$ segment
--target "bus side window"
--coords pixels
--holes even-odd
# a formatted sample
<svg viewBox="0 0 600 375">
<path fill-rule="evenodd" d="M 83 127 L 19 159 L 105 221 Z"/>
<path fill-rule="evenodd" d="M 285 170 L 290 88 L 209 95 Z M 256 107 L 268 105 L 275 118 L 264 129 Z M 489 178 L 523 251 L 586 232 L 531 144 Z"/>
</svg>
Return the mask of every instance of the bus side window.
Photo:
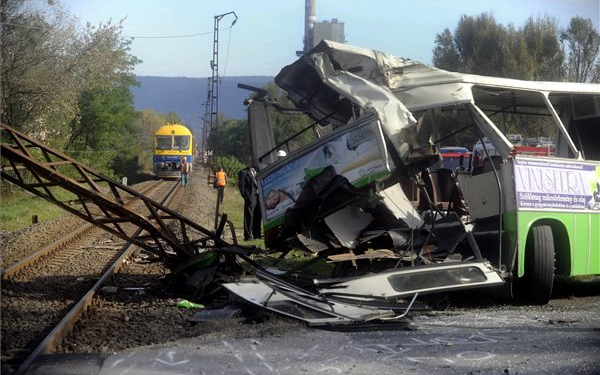
<svg viewBox="0 0 600 375">
<path fill-rule="evenodd" d="M 576 135 L 571 132 L 571 136 L 576 140 L 586 160 L 593 160 L 600 161 L 600 117 L 591 118 L 580 120 L 576 120 L 575 123 Z"/>
</svg>

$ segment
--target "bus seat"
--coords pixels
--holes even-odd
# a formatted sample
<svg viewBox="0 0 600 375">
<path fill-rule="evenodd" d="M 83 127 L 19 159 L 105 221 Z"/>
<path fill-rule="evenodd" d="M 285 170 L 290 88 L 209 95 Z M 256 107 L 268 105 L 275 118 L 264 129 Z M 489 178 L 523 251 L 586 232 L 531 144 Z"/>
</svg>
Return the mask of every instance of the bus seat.
<svg viewBox="0 0 600 375">
<path fill-rule="evenodd" d="M 420 190 L 415 182 L 412 178 L 405 178 L 400 181 L 400 185 L 404 193 L 408 199 L 413 205 L 413 207 L 417 208 L 420 197 Z"/>
<path fill-rule="evenodd" d="M 474 168 L 473 168 L 472 172 L 472 176 L 478 175 L 483 173 L 484 169 L 483 170 L 483 166 L 478 166 Z"/>
<path fill-rule="evenodd" d="M 503 161 L 501 156 L 497 155 L 493 155 L 483 160 L 483 173 L 489 172 L 493 170 L 492 167 L 492 163 L 497 172 L 501 167 L 501 165 Z"/>
<path fill-rule="evenodd" d="M 437 207 L 448 212 L 455 211 L 459 217 L 468 214 L 468 209 L 467 209 L 463 194 L 454 174 L 450 169 L 445 168 L 441 168 L 431 174 L 431 179 L 433 191 L 433 197 L 435 197 L 435 203 Z"/>
</svg>

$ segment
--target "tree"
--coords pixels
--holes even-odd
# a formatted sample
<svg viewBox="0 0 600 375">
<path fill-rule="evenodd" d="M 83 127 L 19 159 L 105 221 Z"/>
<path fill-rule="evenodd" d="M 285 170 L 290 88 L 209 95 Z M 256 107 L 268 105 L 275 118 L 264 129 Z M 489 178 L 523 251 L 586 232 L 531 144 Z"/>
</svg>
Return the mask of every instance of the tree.
<svg viewBox="0 0 600 375">
<path fill-rule="evenodd" d="M 184 124 L 183 123 L 181 119 L 177 113 L 173 111 L 171 111 L 166 115 L 165 120 L 168 123 Z"/>
<path fill-rule="evenodd" d="M 554 18 L 546 17 L 538 19 L 534 21 L 531 17 L 527 20 L 521 31 L 526 48 L 526 56 L 523 57 L 522 64 L 528 67 L 528 71 L 527 78 L 533 80 L 559 81 L 565 78 L 563 66 L 564 62 L 564 54 L 557 36 L 559 33 L 557 22 Z"/>
<path fill-rule="evenodd" d="M 120 177 L 125 176 L 131 176 L 138 171 L 138 157 L 144 145 L 140 143 L 139 131 L 134 125 L 137 114 L 133 107 L 133 96 L 129 89 L 133 79 L 123 75 L 121 82 L 116 82 L 112 88 L 95 88 L 82 93 L 79 102 L 80 113 L 79 120 L 71 123 L 70 137 L 65 147 L 67 152 L 83 162 L 107 174 Z"/>
<path fill-rule="evenodd" d="M 224 155 L 229 155 L 234 157 L 245 164 L 247 161 L 250 154 L 250 148 L 248 134 L 248 124 L 247 120 L 226 120 L 221 122 L 221 124 L 218 135 L 220 139 L 219 143 L 221 147 L 221 153 Z"/>
<path fill-rule="evenodd" d="M 151 173 L 153 166 L 152 158 L 153 154 L 153 145 L 154 133 L 163 125 L 167 122 L 166 116 L 149 109 L 141 111 L 134 122 L 134 126 L 138 135 L 140 145 L 139 164 L 142 170 L 147 173 Z"/>
<path fill-rule="evenodd" d="M 129 174 L 137 168 L 137 152 L 131 140 L 136 138 L 136 129 L 132 125 L 136 116 L 133 107 L 133 98 L 129 90 L 130 86 L 136 84 L 132 71 L 139 59 L 129 54 L 130 41 L 121 37 L 122 21 L 116 24 L 110 22 L 96 26 L 88 24 L 80 31 L 75 19 L 63 10 L 62 5 L 48 2 L 47 6 L 21 0 L 1 0 L 1 38 L 2 44 L 0 73 L 2 78 L 0 118 L 2 122 L 43 141 L 53 147 L 62 149 L 109 175 L 120 175 Z"/>
<path fill-rule="evenodd" d="M 560 39 L 568 51 L 568 58 L 566 64 L 566 75 L 569 81 L 582 82 L 600 82 L 600 36 L 594 27 L 590 19 L 584 19 L 580 17 L 573 17 L 568 27 L 560 33 Z"/>
<path fill-rule="evenodd" d="M 508 63 L 511 56 L 509 42 L 511 39 L 509 30 L 496 22 L 493 16 L 483 12 L 479 17 L 462 16 L 457 27 L 454 35 L 454 39 L 462 64 L 462 71 L 476 74 L 498 76 L 507 76 L 507 69 L 511 64 Z"/>
<path fill-rule="evenodd" d="M 460 20 L 453 34 L 447 29 L 436 36 L 433 60 L 435 66 L 440 68 L 459 72 L 521 79 L 532 80 L 561 80 L 564 76 L 563 62 L 564 56 L 558 37 L 559 33 L 556 20 L 548 16 L 541 18 L 534 19 L 530 17 L 522 28 L 518 29 L 511 24 L 505 26 L 498 24 L 492 15 L 484 13 L 476 17 L 463 15 Z"/>
<path fill-rule="evenodd" d="M 559 39 L 559 32 L 556 20 L 548 17 L 534 19 L 530 17 L 522 28 L 518 29 L 512 25 L 504 26 L 496 22 L 493 16 L 484 13 L 476 17 L 462 16 L 453 34 L 447 29 L 436 36 L 433 60 L 436 66 L 448 70 L 475 74 L 533 80 L 562 80 L 565 76 L 563 67 L 564 55 Z M 435 118 L 436 130 L 436 137 L 446 145 L 454 144 L 471 145 L 477 140 L 478 134 L 470 129 L 458 131 L 457 124 L 467 122 L 459 121 L 452 114 L 456 111 L 431 111 L 431 116 Z M 504 113 L 500 122 L 503 132 L 516 132 L 525 135 L 538 135 L 542 128 L 547 135 L 549 131 L 544 124 L 536 122 L 526 115 Z M 455 133 L 452 137 L 446 138 L 446 135 Z"/>
<path fill-rule="evenodd" d="M 0 118 L 2 122 L 44 140 L 56 147 L 63 147 L 66 139 L 70 138 L 69 130 L 79 117 L 79 103 L 82 93 L 97 88 L 109 88 L 124 75 L 132 76 L 132 68 L 140 61 L 128 53 L 130 41 L 120 37 L 122 23 L 114 25 L 109 22 L 95 26 L 88 24 L 80 31 L 74 18 L 65 12 L 60 4 L 35 7 L 25 0 L 2 0 L 1 25 L 2 46 L 0 71 L 2 79 L 2 105 L 0 111 Z"/>
<path fill-rule="evenodd" d="M 433 51 L 433 62 L 436 67 L 451 71 L 460 72 L 462 69 L 462 64 L 461 57 L 454 42 L 452 35 L 449 29 L 445 29 L 442 33 L 437 35 L 435 41 L 436 46 Z"/>
</svg>

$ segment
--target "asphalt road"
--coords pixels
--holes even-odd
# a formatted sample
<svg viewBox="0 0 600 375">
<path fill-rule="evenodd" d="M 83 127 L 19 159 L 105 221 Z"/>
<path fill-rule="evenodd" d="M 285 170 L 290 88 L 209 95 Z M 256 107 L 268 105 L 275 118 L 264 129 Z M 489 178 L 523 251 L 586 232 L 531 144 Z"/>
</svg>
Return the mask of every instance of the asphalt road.
<svg viewBox="0 0 600 375">
<path fill-rule="evenodd" d="M 270 333 L 234 338 L 227 335 L 192 338 L 164 344 L 159 347 L 139 348 L 109 355 L 46 356 L 31 369 L 31 374 L 233 374 L 257 375 L 262 374 L 418 374 L 557 374 L 600 374 L 600 279 L 584 287 L 578 286 L 563 291 L 546 306 L 523 306 L 508 304 L 468 302 L 452 303 L 450 310 L 411 314 L 408 327 L 404 329 L 355 332 L 326 331 L 296 324 L 287 329 L 275 330 Z"/>
</svg>

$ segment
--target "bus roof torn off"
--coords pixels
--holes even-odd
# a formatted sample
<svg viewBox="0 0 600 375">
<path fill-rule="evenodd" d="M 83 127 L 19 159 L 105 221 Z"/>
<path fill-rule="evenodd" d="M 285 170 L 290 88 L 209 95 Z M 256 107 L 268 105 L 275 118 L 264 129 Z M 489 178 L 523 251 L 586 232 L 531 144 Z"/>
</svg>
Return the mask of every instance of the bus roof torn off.
<svg viewBox="0 0 600 375">
<path fill-rule="evenodd" d="M 570 188 L 569 194 L 583 201 L 596 198 L 596 178 L 599 185 L 600 85 L 558 82 L 535 82 L 453 73 L 376 51 L 325 41 L 284 69 L 274 79 L 300 111 L 311 117 L 315 140 L 303 145 L 291 138 L 275 140 L 268 111 L 292 112 L 281 108 L 263 89 L 247 101 L 252 157 L 259 170 L 258 176 L 266 245 L 269 251 L 283 252 L 298 248 L 336 264 L 334 281 L 314 281 L 312 287 L 315 294 L 357 303 L 401 300 L 414 295 L 485 286 L 514 285 L 513 292 L 534 303 L 545 303 L 550 298 L 555 264 L 557 272 L 567 275 L 600 273 L 599 238 L 590 228 L 584 246 L 592 250 L 586 263 L 572 264 L 575 239 L 560 236 L 570 228 L 548 218 L 556 205 L 527 206 L 519 196 L 525 184 L 515 184 L 515 176 L 538 159 L 546 160 L 548 170 L 527 193 L 540 195 L 551 193 L 541 180 L 565 174 L 556 181 L 568 187 L 571 178 L 585 180 L 580 189 Z M 457 168 L 430 168 L 441 160 L 439 150 L 449 122 L 459 131 L 472 130 L 485 144 L 476 160 L 483 164 Z M 520 155 L 502 130 L 528 120 L 553 141 L 553 152 Z M 585 206 L 564 206 L 558 211 L 589 216 L 584 220 L 598 226 L 600 210 Z M 288 155 L 278 159 L 275 153 L 284 148 Z M 229 289 L 244 298 L 244 292 L 238 288 Z M 574 242 L 558 249 L 558 241 Z M 484 146 L 492 143 L 493 155 Z M 566 175 L 576 168 L 578 176 Z"/>
</svg>

